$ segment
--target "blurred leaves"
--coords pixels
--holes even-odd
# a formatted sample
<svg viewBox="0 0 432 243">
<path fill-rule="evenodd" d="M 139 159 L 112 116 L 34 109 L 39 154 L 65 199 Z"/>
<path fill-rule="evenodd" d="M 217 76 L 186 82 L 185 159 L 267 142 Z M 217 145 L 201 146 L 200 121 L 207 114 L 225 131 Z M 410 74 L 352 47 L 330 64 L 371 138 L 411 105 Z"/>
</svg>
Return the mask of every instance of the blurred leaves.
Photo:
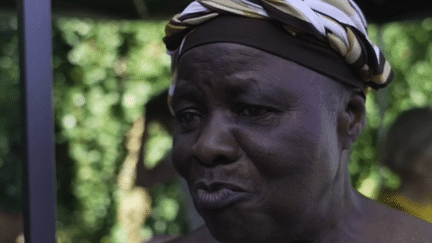
<svg viewBox="0 0 432 243">
<path fill-rule="evenodd" d="M 172 145 L 172 139 L 168 132 L 162 128 L 162 126 L 157 123 L 150 123 L 147 129 L 149 130 L 149 139 L 146 145 L 145 151 L 148 151 L 145 155 L 144 163 L 147 168 L 150 169 L 154 168 L 160 161 L 168 155 L 171 149 Z"/>
<path fill-rule="evenodd" d="M 366 107 L 367 111 L 367 125 L 352 151 L 350 170 L 352 174 L 352 183 L 359 191 L 372 198 L 378 198 L 378 189 L 383 188 L 397 189 L 400 185 L 400 179 L 388 169 L 378 165 L 379 142 L 387 129 L 401 112 L 415 107 L 432 106 L 432 17 L 421 20 L 390 23 L 382 26 L 370 25 L 371 39 L 382 47 L 395 73 L 395 79 L 387 88 L 378 92 L 373 91 L 368 95 Z M 381 36 L 381 41 L 377 40 Z"/>
<path fill-rule="evenodd" d="M 16 25 L 15 21 L 7 18 L 0 18 L 0 111 L 0 202 L 0 207 L 9 211 L 21 211 L 22 203 L 22 194 L 21 163 L 22 159 L 21 150 L 21 110 L 19 82 L 18 55 L 17 49 L 18 41 L 16 34 L 15 36 Z"/>
<path fill-rule="evenodd" d="M 117 190 L 116 179 L 119 168 L 125 157 L 124 138 L 133 121 L 143 114 L 145 103 L 154 95 L 167 88 L 170 82 L 170 63 L 162 42 L 164 22 L 155 22 L 97 21 L 77 19 L 61 19 L 54 21 L 54 32 L 56 36 L 57 48 L 54 52 L 56 64 L 54 77 L 61 77 L 60 82 L 54 81 L 57 124 L 62 124 L 59 133 L 69 145 L 69 154 L 75 162 L 76 175 L 71 182 L 73 194 L 79 203 L 73 211 L 65 214 L 75 214 L 76 220 L 68 225 L 64 225 L 58 229 L 70 232 L 70 228 L 77 228 L 80 233 L 72 237 L 73 242 L 86 239 L 96 242 L 111 234 L 111 240 L 119 241 L 119 236 L 123 235 L 121 227 L 116 226 L 115 215 L 117 199 L 115 195 Z M 153 200 L 156 209 L 154 215 L 160 218 L 148 226 L 150 231 L 160 234 L 167 233 L 170 228 L 177 228 L 179 232 L 184 227 L 179 225 L 185 219 L 177 218 L 177 222 L 173 222 L 177 217 L 179 206 L 178 198 L 170 198 L 165 195 L 159 200 Z M 152 163 L 159 159 L 157 152 L 171 144 L 170 137 L 158 130 L 150 143 L 150 151 L 154 151 Z M 59 177 L 59 185 L 65 184 Z M 61 222 L 64 215 L 58 215 Z M 162 188 L 160 193 L 165 193 Z M 57 166 L 61 166 L 60 160 Z"/>
</svg>

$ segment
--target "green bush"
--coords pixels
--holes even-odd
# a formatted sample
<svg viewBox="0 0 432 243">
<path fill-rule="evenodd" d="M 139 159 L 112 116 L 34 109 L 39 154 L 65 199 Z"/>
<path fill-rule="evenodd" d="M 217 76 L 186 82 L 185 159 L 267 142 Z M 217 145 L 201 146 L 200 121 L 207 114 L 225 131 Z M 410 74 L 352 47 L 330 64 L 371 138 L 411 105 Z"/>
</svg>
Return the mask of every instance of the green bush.
<svg viewBox="0 0 432 243">
<path fill-rule="evenodd" d="M 17 25 L 15 20 L 4 18 L 0 18 L 0 115 L 1 113 L 0 122 L 0 208 L 10 211 L 21 211 L 22 203 L 22 194 L 21 165 L 22 157 L 21 153 L 22 149 L 21 140 L 21 130 L 20 125 L 21 111 L 19 83 L 18 54 L 17 50 L 18 40 L 13 29 Z"/>
<path fill-rule="evenodd" d="M 359 191 L 372 198 L 377 198 L 380 188 L 396 189 L 400 183 L 399 178 L 388 169 L 378 164 L 378 145 L 386 130 L 400 113 L 410 108 L 428 106 L 432 105 L 432 55 L 432 17 L 421 20 L 389 23 L 380 27 L 372 24 L 369 28 L 371 38 L 383 48 L 395 74 L 395 78 L 388 88 L 378 92 L 372 91 L 367 97 L 367 126 L 353 149 L 351 156 L 351 163 L 352 183 Z M 381 42 L 377 39 L 381 35 Z"/>
<path fill-rule="evenodd" d="M 54 87 L 55 92 L 56 122 L 59 126 L 57 137 L 58 143 L 63 142 L 68 144 L 68 152 L 75 166 L 71 167 L 76 175 L 67 182 L 61 182 L 61 175 L 58 176 L 58 186 L 70 185 L 69 190 L 59 190 L 59 193 L 72 194 L 67 197 L 75 197 L 77 203 L 71 210 L 62 206 L 63 202 L 59 201 L 59 230 L 63 232 L 79 232 L 71 238 L 72 242 L 89 240 L 95 242 L 107 238 L 110 234 L 115 241 L 121 241 L 122 232 L 111 232 L 112 228 L 122 230 L 116 226 L 116 206 L 118 202 L 117 189 L 117 175 L 125 157 L 125 136 L 134 120 L 143 115 L 145 103 L 152 97 L 167 88 L 170 82 L 170 60 L 161 41 L 165 22 L 101 21 L 74 19 L 57 19 L 54 25 L 55 40 Z M 152 217 L 147 222 L 146 234 L 156 234 L 183 233 L 185 229 L 185 218 L 177 217 L 181 201 L 179 201 L 179 188 L 172 184 L 160 186 L 158 191 L 152 191 L 154 212 Z M 152 143 L 159 146 L 170 142 L 161 133 L 159 143 Z M 62 158 L 57 158 L 58 167 L 62 167 Z M 64 224 L 62 218 L 74 218 L 70 221 Z"/>
</svg>

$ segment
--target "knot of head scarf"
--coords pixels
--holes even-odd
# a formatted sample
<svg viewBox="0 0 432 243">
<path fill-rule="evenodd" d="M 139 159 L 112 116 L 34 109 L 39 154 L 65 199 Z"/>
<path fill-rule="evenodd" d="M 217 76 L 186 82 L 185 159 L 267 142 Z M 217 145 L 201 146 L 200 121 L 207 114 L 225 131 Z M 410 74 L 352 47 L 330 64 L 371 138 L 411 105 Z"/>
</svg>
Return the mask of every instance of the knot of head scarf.
<svg viewBox="0 0 432 243">
<path fill-rule="evenodd" d="M 174 68 L 180 55 L 184 52 L 185 39 L 199 27 L 216 19 L 226 16 L 245 17 L 242 19 L 271 20 L 267 22 L 281 26 L 285 33 L 292 36 L 296 39 L 301 38 L 302 42 L 313 40 L 314 45 L 318 42 L 323 43 L 347 65 L 354 71 L 366 92 L 369 86 L 375 89 L 384 87 L 391 82 L 393 75 L 390 66 L 377 46 L 370 41 L 367 32 L 367 25 L 364 15 L 356 4 L 351 0 L 198 0 L 193 2 L 180 14 L 175 15 L 166 26 L 166 35 L 164 39 L 169 54 L 174 57 L 173 62 Z M 326 68 L 314 68 L 320 64 L 305 64 L 327 75 Z M 251 27 L 245 25 L 246 29 Z M 289 59 L 296 59 L 284 56 Z M 338 72 L 334 69 L 333 73 Z M 311 61 L 305 62 L 313 62 L 313 57 Z M 344 69 L 338 67 L 335 69 Z"/>
</svg>

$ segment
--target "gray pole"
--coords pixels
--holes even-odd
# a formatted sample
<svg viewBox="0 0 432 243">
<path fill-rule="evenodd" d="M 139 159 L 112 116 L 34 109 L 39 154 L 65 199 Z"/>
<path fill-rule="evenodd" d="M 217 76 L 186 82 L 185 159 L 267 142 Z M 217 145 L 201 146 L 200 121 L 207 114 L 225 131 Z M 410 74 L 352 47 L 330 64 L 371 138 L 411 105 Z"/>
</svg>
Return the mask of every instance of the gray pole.
<svg viewBox="0 0 432 243">
<path fill-rule="evenodd" d="M 18 5 L 20 66 L 20 81 L 22 89 L 23 125 L 24 131 L 23 135 L 24 147 L 23 177 L 24 209 L 24 230 L 27 243 L 56 243 L 56 207 L 54 134 L 52 68 L 52 43 L 51 20 L 51 0 L 17 0 Z"/>
</svg>

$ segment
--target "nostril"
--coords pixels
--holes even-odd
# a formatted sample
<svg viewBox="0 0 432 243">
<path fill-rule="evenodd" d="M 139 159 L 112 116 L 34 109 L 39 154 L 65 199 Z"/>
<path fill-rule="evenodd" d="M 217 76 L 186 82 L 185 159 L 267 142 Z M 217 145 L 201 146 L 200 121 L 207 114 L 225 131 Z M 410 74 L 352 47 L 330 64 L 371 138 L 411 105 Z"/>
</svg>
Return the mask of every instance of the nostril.
<svg viewBox="0 0 432 243">
<path fill-rule="evenodd" d="M 227 156 L 220 155 L 218 156 L 214 159 L 214 164 L 227 164 L 233 162 L 232 160 L 231 162 L 232 159 L 225 157 Z"/>
<path fill-rule="evenodd" d="M 232 162 L 230 159 L 223 155 L 219 155 L 213 158 L 212 159 L 211 155 L 206 155 L 208 156 L 204 156 L 201 158 L 197 158 L 197 161 L 201 164 L 207 167 L 212 167 L 223 164 L 228 164 Z"/>
</svg>

